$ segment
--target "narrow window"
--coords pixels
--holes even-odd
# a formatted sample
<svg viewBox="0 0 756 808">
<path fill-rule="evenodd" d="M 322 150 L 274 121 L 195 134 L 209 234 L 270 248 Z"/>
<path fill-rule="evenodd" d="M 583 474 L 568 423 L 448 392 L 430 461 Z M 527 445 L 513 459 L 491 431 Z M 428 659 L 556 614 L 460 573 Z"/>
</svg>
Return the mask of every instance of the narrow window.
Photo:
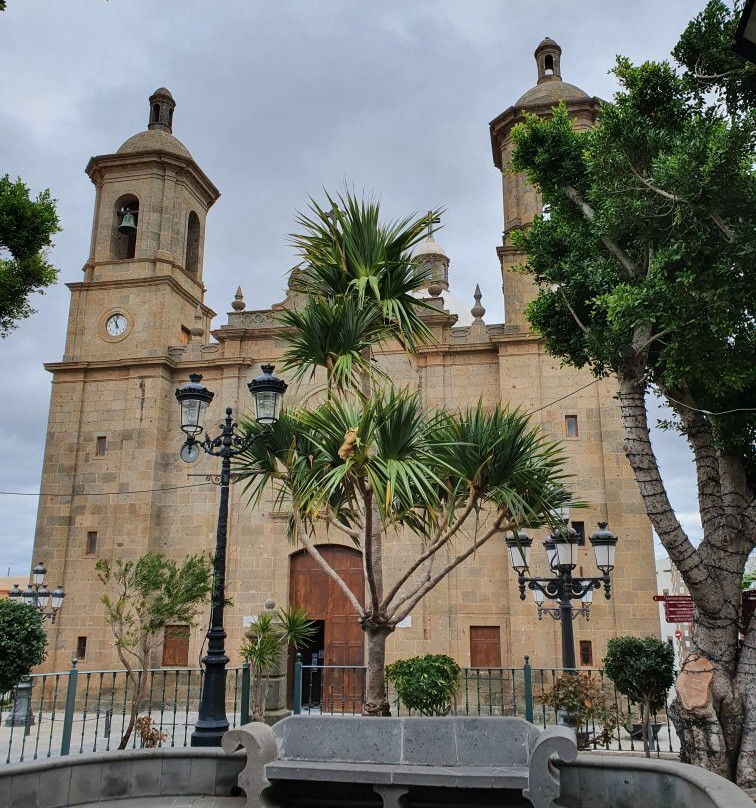
<svg viewBox="0 0 756 808">
<path fill-rule="evenodd" d="M 580 652 L 580 665 L 586 667 L 593 667 L 593 661 L 592 642 L 589 640 L 581 640 L 579 644 Z"/>
<path fill-rule="evenodd" d="M 585 533 L 585 526 L 583 521 L 572 520 L 571 523 L 572 528 L 575 530 L 579 537 L 578 546 L 585 546 L 586 542 Z"/>
<path fill-rule="evenodd" d="M 471 667 L 490 668 L 501 668 L 501 653 L 500 626 L 470 626 L 470 651 Z"/>
<path fill-rule="evenodd" d="M 186 667 L 188 664 L 189 652 L 189 625 L 173 625 L 165 627 L 164 634 L 162 662 L 162 667 Z"/>
<path fill-rule="evenodd" d="M 87 638 L 86 636 L 78 636 L 76 646 L 76 655 L 77 660 L 83 660 L 86 658 Z"/>
<path fill-rule="evenodd" d="M 554 71 L 553 55 L 546 55 L 544 62 L 545 71 L 545 75 L 553 75 Z"/>
<path fill-rule="evenodd" d="M 160 121 L 160 108 L 159 104 L 154 104 L 153 107 L 153 123 L 159 123 Z"/>
<path fill-rule="evenodd" d="M 577 415 L 565 415 L 565 433 L 566 437 L 578 437 L 578 419 Z"/>
<path fill-rule="evenodd" d="M 179 337 L 179 345 L 187 345 L 190 341 L 191 337 L 191 333 L 190 329 L 186 328 L 185 326 L 181 326 L 181 329 Z"/>
<path fill-rule="evenodd" d="M 130 259 L 135 258 L 138 226 L 139 222 L 139 201 L 133 194 L 127 194 L 118 199 L 114 207 L 111 243 L 111 257 L 117 260 Z"/>
<path fill-rule="evenodd" d="M 106 451 L 106 436 L 98 436 L 96 446 L 96 456 L 100 457 L 105 455 Z"/>
<path fill-rule="evenodd" d="M 87 555 L 92 555 L 96 554 L 97 546 L 97 531 L 87 531 L 86 545 L 86 549 L 85 551 Z"/>
<path fill-rule="evenodd" d="M 198 277 L 199 263 L 200 239 L 200 223 L 199 218 L 195 212 L 191 211 L 188 218 L 187 230 L 185 266 L 186 271 L 194 277 Z"/>
</svg>

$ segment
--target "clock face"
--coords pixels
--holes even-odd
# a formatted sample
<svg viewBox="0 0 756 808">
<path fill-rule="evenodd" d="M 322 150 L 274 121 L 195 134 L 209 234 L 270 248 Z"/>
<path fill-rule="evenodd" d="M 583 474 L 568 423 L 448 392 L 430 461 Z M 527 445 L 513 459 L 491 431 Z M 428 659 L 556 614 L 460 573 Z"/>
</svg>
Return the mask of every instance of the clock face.
<svg viewBox="0 0 756 808">
<path fill-rule="evenodd" d="M 126 317 L 122 314 L 118 313 L 110 316 L 106 322 L 105 328 L 108 335 L 114 337 L 122 335 L 126 331 L 127 323 Z"/>
</svg>

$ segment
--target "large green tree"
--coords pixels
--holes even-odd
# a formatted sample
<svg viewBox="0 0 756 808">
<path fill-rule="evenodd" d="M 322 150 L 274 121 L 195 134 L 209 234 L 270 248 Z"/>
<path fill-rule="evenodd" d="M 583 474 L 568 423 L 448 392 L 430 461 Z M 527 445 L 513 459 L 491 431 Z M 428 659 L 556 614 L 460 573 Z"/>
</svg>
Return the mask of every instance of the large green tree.
<svg viewBox="0 0 756 808">
<path fill-rule="evenodd" d="M 260 498 L 270 484 L 277 488 L 280 508 L 290 511 L 290 536 L 304 547 L 347 598 L 366 635 L 368 652 L 364 714 L 388 715 L 385 680 L 386 639 L 428 592 L 495 535 L 524 526 L 561 523 L 557 509 L 569 503 L 561 449 L 529 424 L 525 414 L 495 406 L 487 411 L 479 405 L 460 412 L 428 412 L 416 393 L 395 390 L 375 359 L 379 347 L 398 342 L 410 357 L 430 335 L 422 320 L 423 304 L 412 294 L 428 283 L 428 275 L 413 262 L 410 250 L 424 234 L 427 217 L 386 224 L 381 221 L 377 201 L 361 201 L 348 192 L 323 208 L 314 203 L 309 214 L 300 217 L 301 232 L 293 238 L 303 260 L 289 283 L 304 299 L 281 315 L 288 344 L 284 362 L 301 377 L 323 368 L 328 382 L 327 400 L 313 409 L 291 409 L 274 425 L 267 447 L 258 440 L 236 466 L 237 478 L 245 479 L 250 498 Z M 327 527 L 360 550 L 363 558 L 364 592 L 354 592 L 317 550 L 318 534 Z M 389 549 L 400 569 L 388 579 L 385 559 Z"/>
<path fill-rule="evenodd" d="M 32 667 L 44 661 L 46 655 L 47 639 L 40 614 L 32 607 L 16 599 L 0 599 L 0 693 L 5 693 L 15 687 L 21 678 L 29 673 Z"/>
<path fill-rule="evenodd" d="M 524 171 L 552 209 L 550 217 L 538 219 L 517 237 L 539 291 L 527 314 L 551 353 L 573 365 L 616 376 L 628 457 L 652 524 L 694 599 L 693 653 L 682 668 L 672 713 L 682 745 L 682 758 L 750 786 L 756 785 L 756 620 L 752 623 L 741 649 L 738 638 L 741 578 L 755 541 L 756 417 L 755 311 L 756 211 L 754 68 L 728 51 L 739 10 L 712 1 L 687 29 L 674 53 L 679 63 L 649 62 L 637 66 L 620 57 L 614 69 L 620 88 L 611 104 L 603 104 L 594 130 L 573 132 L 564 106 L 541 118 L 529 117 L 516 130 L 512 170 Z M 676 415 L 674 427 L 687 438 L 694 456 L 703 538 L 696 547 L 683 528 L 670 504 L 649 437 L 645 396 L 653 388 L 662 394 Z M 696 692 L 688 684 L 695 678 L 710 685 Z"/>
<path fill-rule="evenodd" d="M 29 189 L 19 178 L 14 182 L 6 175 L 0 178 L 0 337 L 6 337 L 19 320 L 30 316 L 34 311 L 27 300 L 33 292 L 40 292 L 55 282 L 58 270 L 47 261 L 46 248 L 50 246 L 52 236 L 60 230 L 54 199 L 48 190 L 39 193 L 35 199 L 31 199 Z"/>
</svg>

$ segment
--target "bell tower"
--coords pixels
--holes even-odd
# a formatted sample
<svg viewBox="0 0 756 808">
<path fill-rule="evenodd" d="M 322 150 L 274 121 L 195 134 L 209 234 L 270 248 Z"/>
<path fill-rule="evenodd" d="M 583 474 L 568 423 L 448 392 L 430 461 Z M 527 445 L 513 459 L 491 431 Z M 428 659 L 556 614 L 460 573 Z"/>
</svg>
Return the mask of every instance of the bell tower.
<svg viewBox="0 0 756 808">
<path fill-rule="evenodd" d="M 496 248 L 501 265 L 506 325 L 514 331 L 526 332 L 530 329 L 523 309 L 535 296 L 536 290 L 531 278 L 513 271 L 514 267 L 525 262 L 525 256 L 515 250 L 511 240 L 511 232 L 524 228 L 538 215 L 548 214 L 543 208 L 542 201 L 522 173 L 508 174 L 513 148 L 511 133 L 513 127 L 524 119 L 525 112 L 543 117 L 550 116 L 553 108 L 563 101 L 573 122 L 573 128 L 579 130 L 594 126 L 600 99 L 588 96 L 582 89 L 561 80 L 561 47 L 553 39 L 546 37 L 534 51 L 538 83 L 489 124 L 494 164 L 502 173 L 504 227 L 501 246 Z"/>
<path fill-rule="evenodd" d="M 84 282 L 71 284 L 72 302 L 64 359 L 68 361 L 144 356 L 167 352 L 167 348 L 190 340 L 198 304 L 202 315 L 201 325 L 207 334 L 211 313 L 203 304 L 203 252 L 207 212 L 220 194 L 172 131 L 175 101 L 167 88 L 159 88 L 149 98 L 148 128 L 128 139 L 116 152 L 91 158 L 85 170 L 97 189 L 89 257 L 84 267 Z"/>
</svg>

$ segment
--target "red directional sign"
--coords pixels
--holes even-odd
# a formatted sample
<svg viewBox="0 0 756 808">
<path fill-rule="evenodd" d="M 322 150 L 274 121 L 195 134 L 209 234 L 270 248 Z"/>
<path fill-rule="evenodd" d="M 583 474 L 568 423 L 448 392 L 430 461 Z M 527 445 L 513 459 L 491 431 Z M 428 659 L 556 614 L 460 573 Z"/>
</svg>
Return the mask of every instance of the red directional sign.
<svg viewBox="0 0 756 808">
<path fill-rule="evenodd" d="M 652 597 L 655 602 L 664 602 L 665 617 L 665 621 L 669 623 L 677 623 L 692 622 L 694 615 L 693 601 L 691 595 L 656 595 Z"/>
</svg>

